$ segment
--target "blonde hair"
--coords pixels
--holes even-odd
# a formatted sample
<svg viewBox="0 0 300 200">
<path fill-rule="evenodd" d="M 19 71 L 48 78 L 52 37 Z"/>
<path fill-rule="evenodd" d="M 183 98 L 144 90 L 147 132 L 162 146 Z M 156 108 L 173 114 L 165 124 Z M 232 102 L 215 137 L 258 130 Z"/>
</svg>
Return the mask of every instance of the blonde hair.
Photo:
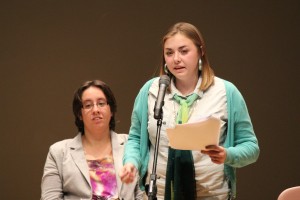
<svg viewBox="0 0 300 200">
<path fill-rule="evenodd" d="M 164 45 L 166 41 L 166 40 L 179 33 L 185 36 L 191 40 L 192 40 L 195 45 L 197 47 L 202 63 L 202 69 L 201 71 L 202 81 L 199 89 L 203 91 L 207 90 L 214 82 L 214 72 L 209 63 L 206 51 L 205 43 L 201 33 L 200 32 L 194 25 L 188 23 L 182 22 L 180 22 L 175 24 L 171 27 L 170 28 L 165 35 L 162 40 L 162 50 L 163 48 L 164 49 Z M 168 75 L 172 77 L 174 75 L 170 74 L 167 74 L 164 70 L 165 61 L 164 56 L 164 50 L 163 50 L 162 55 L 162 57 L 160 69 L 160 75 Z"/>
</svg>

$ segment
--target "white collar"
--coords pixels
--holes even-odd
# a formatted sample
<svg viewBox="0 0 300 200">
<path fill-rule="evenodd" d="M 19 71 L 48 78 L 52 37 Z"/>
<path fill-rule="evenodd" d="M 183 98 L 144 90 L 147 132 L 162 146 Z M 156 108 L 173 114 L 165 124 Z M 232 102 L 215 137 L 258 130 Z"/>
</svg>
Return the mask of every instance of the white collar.
<svg viewBox="0 0 300 200">
<path fill-rule="evenodd" d="M 199 89 L 200 86 L 202 81 L 202 77 L 200 76 L 196 85 L 194 89 L 194 91 L 187 95 L 183 95 L 176 87 L 174 82 L 174 78 L 172 78 L 170 88 L 171 86 L 171 95 L 172 97 L 176 94 L 180 96 L 185 97 L 190 95 L 194 93 L 198 94 L 198 95 L 201 99 L 203 96 L 203 91 Z"/>
</svg>

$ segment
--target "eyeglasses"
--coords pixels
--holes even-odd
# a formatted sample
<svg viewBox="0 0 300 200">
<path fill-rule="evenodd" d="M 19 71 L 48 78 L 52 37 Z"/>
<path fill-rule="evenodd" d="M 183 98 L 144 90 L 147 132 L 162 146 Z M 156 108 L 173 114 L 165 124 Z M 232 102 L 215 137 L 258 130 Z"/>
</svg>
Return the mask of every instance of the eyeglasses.
<svg viewBox="0 0 300 200">
<path fill-rule="evenodd" d="M 97 108 L 102 108 L 106 106 L 107 105 L 108 105 L 107 101 L 102 100 L 100 101 L 99 101 L 95 103 L 91 101 L 87 101 L 83 103 L 82 108 L 88 111 L 92 109 L 92 107 L 93 109 L 96 104 Z"/>
</svg>

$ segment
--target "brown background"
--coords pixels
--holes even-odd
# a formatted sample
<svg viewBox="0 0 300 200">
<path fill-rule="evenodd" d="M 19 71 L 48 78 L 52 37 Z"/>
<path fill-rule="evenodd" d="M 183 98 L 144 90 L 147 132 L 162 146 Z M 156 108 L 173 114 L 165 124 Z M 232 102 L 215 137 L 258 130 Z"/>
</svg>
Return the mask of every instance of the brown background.
<svg viewBox="0 0 300 200">
<path fill-rule="evenodd" d="M 66 1 L 62 0 L 18 1 L 11 0 L 0 2 L 0 57 L 1 125 L 0 154 L 1 158 L 0 173 L 0 199 L 40 199 L 40 184 L 44 164 L 49 146 L 57 141 L 76 136 L 76 131 L 71 110 L 71 103 L 74 90 L 85 80 L 101 79 L 109 84 L 116 95 L 118 103 L 117 132 L 128 132 L 132 107 L 135 96 L 144 82 L 153 76 L 158 65 L 161 53 L 160 40 L 169 26 L 178 21 L 186 21 L 194 24 L 201 30 L 206 41 L 208 54 L 216 75 L 232 82 L 239 88 L 246 100 L 261 148 L 261 154 L 258 162 L 238 170 L 238 200 L 267 200 L 275 199 L 283 189 L 300 184 L 299 160 L 300 156 L 299 109 L 299 53 L 300 43 L 299 17 L 300 1 L 276 1 L 263 2 L 258 0 L 228 1 L 159 1 L 155 2 L 145 1 L 122 1 L 104 0 Z"/>
</svg>

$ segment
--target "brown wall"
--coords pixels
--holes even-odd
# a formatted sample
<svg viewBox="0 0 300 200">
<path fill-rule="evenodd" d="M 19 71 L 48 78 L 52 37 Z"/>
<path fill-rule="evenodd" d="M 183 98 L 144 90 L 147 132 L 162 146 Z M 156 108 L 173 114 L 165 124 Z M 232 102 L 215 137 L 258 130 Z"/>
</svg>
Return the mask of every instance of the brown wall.
<svg viewBox="0 0 300 200">
<path fill-rule="evenodd" d="M 127 132 L 129 128 L 131 111 L 135 96 L 144 82 L 152 77 L 159 63 L 160 53 L 160 39 L 170 25 L 179 21 L 191 22 L 203 32 L 206 42 L 210 61 L 217 75 L 234 83 L 240 89 L 246 100 L 261 148 L 261 155 L 257 163 L 238 170 L 238 199 L 247 200 L 262 200 L 275 199 L 283 189 L 291 186 L 300 185 L 299 160 L 300 156 L 299 109 L 299 50 L 300 46 L 299 35 L 299 1 L 273 1 L 267 2 L 245 0 L 241 1 L 159 1 L 155 3 L 148 1 L 107 1 L 103 0 L 77 1 L 48 0 L 40 1 L 11 1 L 0 2 L 0 82 L 1 128 L 0 151 L 1 160 L 0 171 L 0 191 L 1 199 L 38 199 L 40 195 L 40 183 L 47 152 L 50 145 L 59 140 L 72 137 L 76 135 L 71 106 L 73 92 L 84 80 L 101 79 L 109 84 L 115 93 L 118 103 L 117 132 Z"/>
</svg>

